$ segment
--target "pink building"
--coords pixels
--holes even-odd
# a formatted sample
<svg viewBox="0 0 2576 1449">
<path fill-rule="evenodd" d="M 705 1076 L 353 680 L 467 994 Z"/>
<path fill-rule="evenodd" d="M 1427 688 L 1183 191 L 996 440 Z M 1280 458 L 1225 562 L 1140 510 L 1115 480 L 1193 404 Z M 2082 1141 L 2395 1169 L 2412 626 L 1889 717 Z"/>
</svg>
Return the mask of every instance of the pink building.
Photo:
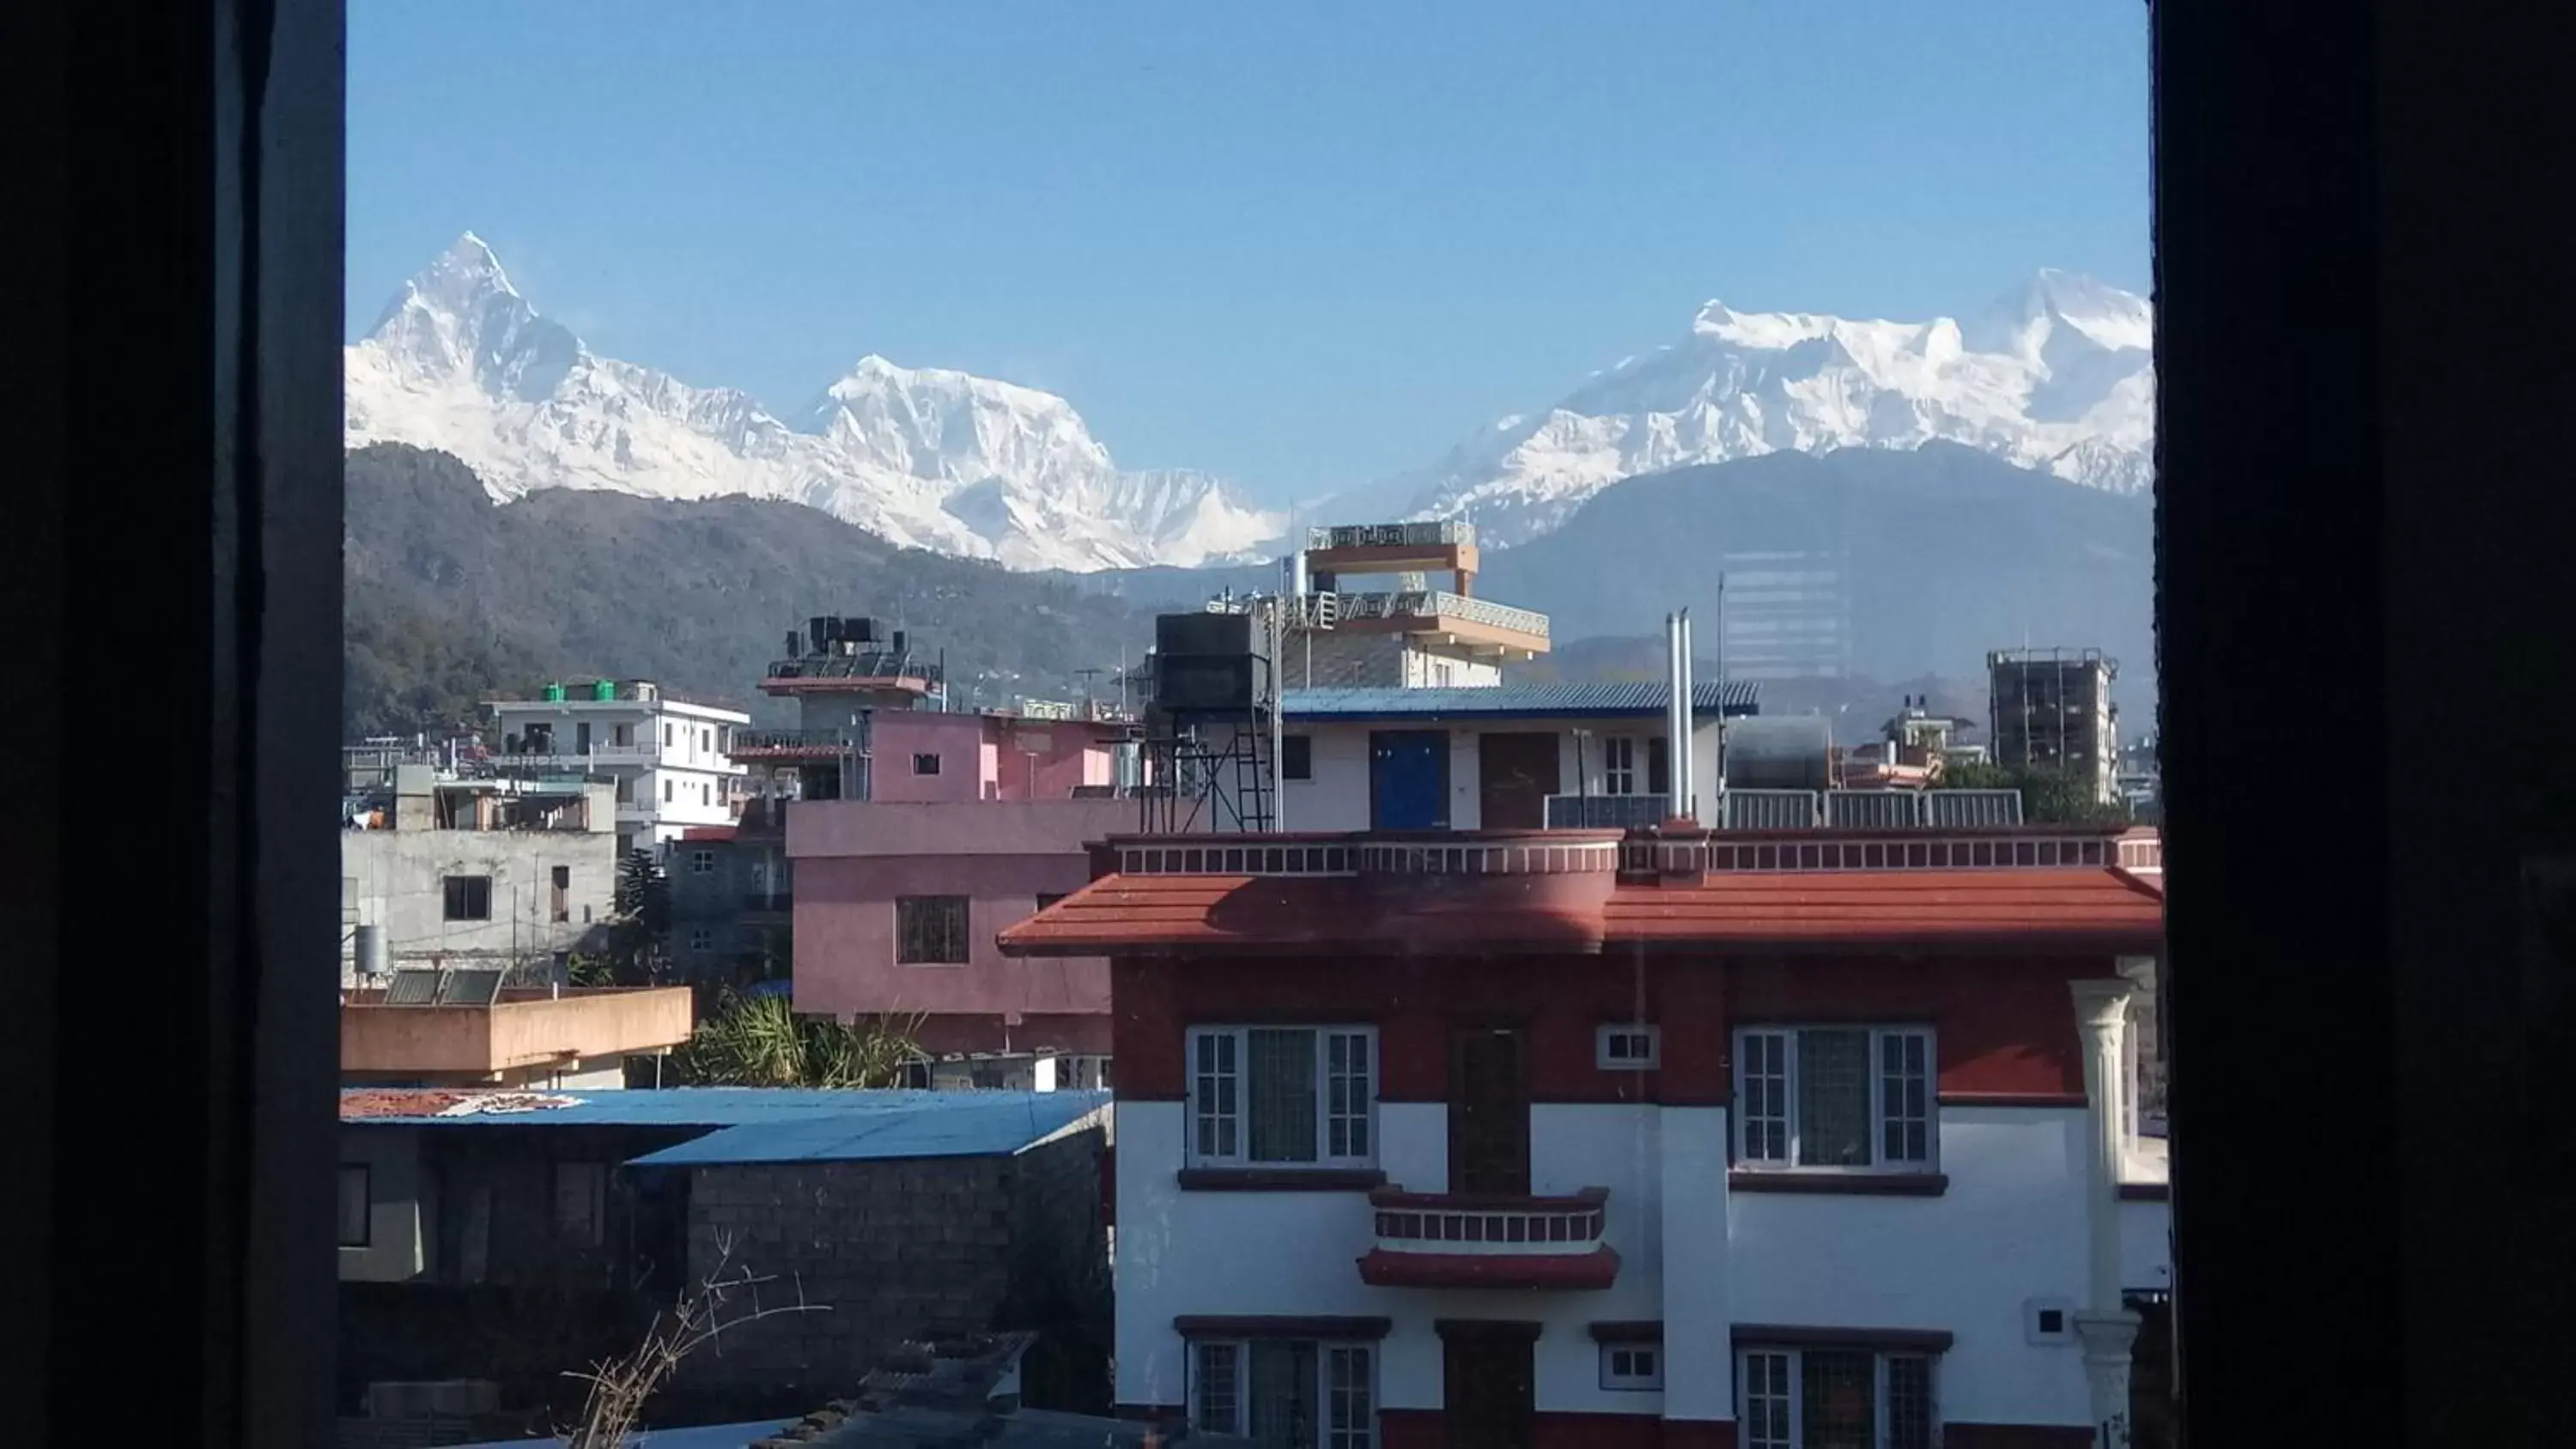
<svg viewBox="0 0 2576 1449">
<path fill-rule="evenodd" d="M 900 755 L 885 745 L 889 721 L 946 720 L 974 727 L 987 716 L 879 715 L 878 788 L 936 781 L 977 791 L 929 798 L 801 801 L 787 812 L 787 848 L 795 873 L 793 998 L 796 1011 L 849 1018 L 880 1013 L 925 1016 L 917 1035 L 931 1053 L 1072 1058 L 1073 1085 L 1090 1085 L 1111 1048 L 1108 963 L 1099 957 L 1005 958 L 995 945 L 998 933 L 1090 882 L 1089 842 L 1136 829 L 1137 805 L 1129 798 L 1025 798 L 1026 777 L 1005 795 L 1001 778 L 986 770 L 950 772 L 946 753 L 938 771 L 917 775 L 883 765 L 909 766 L 910 744 Z M 973 728 L 951 728 L 918 734 L 921 751 L 991 756 L 992 742 Z M 1010 751 L 1005 737 L 1003 764 L 1030 757 L 1043 772 L 1050 757 Z M 1070 772 L 1082 755 L 1055 756 L 1059 772 Z"/>
<path fill-rule="evenodd" d="M 1126 726 L 1093 721 L 1040 719 L 1005 713 L 987 714 L 902 710 L 877 712 L 872 719 L 871 799 L 887 803 L 1066 800 L 1081 786 L 1105 787 L 1114 782 L 1114 749 Z"/>
</svg>

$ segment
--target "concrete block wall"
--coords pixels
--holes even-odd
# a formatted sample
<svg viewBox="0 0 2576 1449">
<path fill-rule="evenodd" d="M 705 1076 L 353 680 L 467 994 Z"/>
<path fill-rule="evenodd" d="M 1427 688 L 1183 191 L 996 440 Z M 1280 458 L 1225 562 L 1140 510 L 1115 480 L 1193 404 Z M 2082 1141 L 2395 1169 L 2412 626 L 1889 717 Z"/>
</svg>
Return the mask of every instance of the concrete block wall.
<svg viewBox="0 0 2576 1449">
<path fill-rule="evenodd" d="M 1009 1158 L 947 1158 L 895 1162 L 727 1165 L 693 1168 L 688 1219 L 689 1278 L 694 1283 L 717 1271 L 724 1241 L 731 1244 L 730 1273 L 744 1270 L 773 1279 L 758 1290 L 763 1306 L 802 1301 L 824 1310 L 789 1314 L 746 1325 L 723 1336 L 723 1353 L 698 1354 L 684 1366 L 682 1378 L 699 1387 L 848 1391 L 881 1356 L 908 1337 L 978 1330 L 990 1325 L 1010 1286 L 1013 1220 Z"/>
</svg>

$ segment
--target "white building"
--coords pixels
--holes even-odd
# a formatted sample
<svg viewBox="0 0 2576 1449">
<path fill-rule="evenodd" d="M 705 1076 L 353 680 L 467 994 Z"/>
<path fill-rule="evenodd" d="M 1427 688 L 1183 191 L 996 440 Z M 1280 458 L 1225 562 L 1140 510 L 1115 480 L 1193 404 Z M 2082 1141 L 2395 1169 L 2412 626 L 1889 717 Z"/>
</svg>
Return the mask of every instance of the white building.
<svg viewBox="0 0 2576 1449">
<path fill-rule="evenodd" d="M 1602 825 L 1658 824 L 1669 812 L 1668 686 L 1659 682 L 1420 688 L 1397 687 L 1290 689 L 1282 697 L 1281 800 L 1284 822 L 1292 830 L 1537 828 L 1587 819 Z M 1718 798 L 1721 717 L 1750 716 L 1757 706 L 1753 685 L 1736 683 L 1694 687 L 1693 798 L 1711 806 Z"/>
<path fill-rule="evenodd" d="M 617 785 L 617 850 L 651 849 L 675 840 L 689 827 L 728 824 L 735 819 L 747 770 L 729 755 L 734 731 L 749 724 L 747 713 L 665 698 L 651 681 L 598 681 L 576 687 L 548 686 L 545 698 L 529 701 L 493 701 L 489 705 L 502 748 L 492 764 L 507 772 L 607 776 Z"/>
<path fill-rule="evenodd" d="M 2151 831 L 2027 829 L 1635 834 L 1600 831 L 1495 834 L 1112 838 L 1101 850 L 1109 874 L 1001 935 L 1008 954 L 1109 954 L 1116 983 L 1117 1399 L 1129 1410 L 1318 1449 L 1530 1449 L 2083 1446 L 2128 1411 L 2128 1358 L 2162 1342 L 2139 1324 L 2170 1286 L 2161 1141 L 2142 1137 L 2122 1062 L 2131 959 L 2161 946 L 2160 849 Z"/>
<path fill-rule="evenodd" d="M 616 874 L 614 796 L 605 784 L 438 778 L 427 765 L 395 766 L 388 787 L 362 795 L 342 842 L 342 946 L 344 982 L 415 966 L 550 968 L 605 927 L 613 907 Z"/>
</svg>

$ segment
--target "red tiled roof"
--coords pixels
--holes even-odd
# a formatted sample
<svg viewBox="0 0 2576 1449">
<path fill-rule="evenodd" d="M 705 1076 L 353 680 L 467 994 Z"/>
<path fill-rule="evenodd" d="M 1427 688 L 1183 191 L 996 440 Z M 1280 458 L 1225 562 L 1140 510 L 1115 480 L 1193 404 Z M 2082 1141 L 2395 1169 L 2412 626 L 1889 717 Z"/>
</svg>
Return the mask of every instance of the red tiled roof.
<svg viewBox="0 0 2576 1449">
<path fill-rule="evenodd" d="M 1473 893 L 1427 889 L 1397 893 L 1355 877 L 1152 874 L 1111 874 L 999 934 L 1004 952 L 1019 955 L 1097 955 L 1117 951 L 1201 950 L 1299 953 L 1325 949 L 1360 949 L 1397 953 L 1421 949 L 1591 951 L 1600 945 L 1598 910 L 1570 911 L 1540 887 L 1546 876 L 1481 880 Z"/>
<path fill-rule="evenodd" d="M 2075 946 L 2152 951 L 2162 936 L 2162 890 L 2117 869 L 2032 869 L 1823 872 L 1714 872 L 1695 883 L 1621 885 L 1606 911 L 1605 933 L 1611 940 L 1732 945 L 1865 944 Z"/>
<path fill-rule="evenodd" d="M 1699 882 L 1621 883 L 1603 905 L 1535 899 L 1524 878 L 1452 880 L 1449 889 L 1410 888 L 1349 877 L 1111 874 L 999 935 L 1003 950 L 1013 955 L 1091 955 L 1136 952 L 1309 952 L 1321 949 L 1590 951 L 1608 942 L 1791 947 L 1810 945 L 1957 946 L 2154 951 L 2163 936 L 2161 886 L 2116 869 L 2046 867 L 2019 869 L 1710 873 Z"/>
<path fill-rule="evenodd" d="M 468 1099 L 471 1094 L 465 1091 L 426 1089 L 370 1089 L 342 1091 L 338 1114 L 343 1121 L 382 1117 L 430 1116 Z"/>
</svg>

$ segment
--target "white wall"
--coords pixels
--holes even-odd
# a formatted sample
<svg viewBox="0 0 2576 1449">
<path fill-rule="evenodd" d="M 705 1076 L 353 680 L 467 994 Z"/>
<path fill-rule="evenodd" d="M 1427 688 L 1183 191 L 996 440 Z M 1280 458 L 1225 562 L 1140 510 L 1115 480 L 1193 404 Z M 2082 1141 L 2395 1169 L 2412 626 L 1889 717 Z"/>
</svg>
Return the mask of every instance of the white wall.
<svg viewBox="0 0 2576 1449">
<path fill-rule="evenodd" d="M 2035 1297 L 2082 1301 L 2086 1286 L 2086 1222 L 2082 1187 L 2087 1116 L 2082 1109 L 1944 1108 L 1940 1115 L 1940 1168 L 1949 1178 L 1946 1194 L 1927 1198 L 1758 1193 L 1728 1194 L 1723 1213 L 1729 1237 L 1727 1289 L 1735 1322 L 1943 1329 L 1956 1335 L 1939 1368 L 1938 1395 L 1945 1420 L 2083 1425 L 2090 1416 L 2077 1345 L 2031 1346 L 2025 1336 L 2022 1302 Z"/>
<path fill-rule="evenodd" d="M 1185 1348 L 1171 1321 L 1186 1314 L 1377 1315 L 1395 1321 L 1380 1357 L 1380 1393 L 1386 1408 L 1439 1408 L 1442 1348 L 1431 1323 L 1440 1317 L 1533 1317 L 1547 1324 L 1537 1347 L 1537 1401 L 1540 1409 L 1653 1413 L 1661 1396 L 1600 1390 L 1598 1349 L 1587 1330 L 1592 1320 L 1658 1317 L 1662 1277 L 1660 1230 L 1654 1214 L 1662 1140 L 1657 1107 L 1541 1104 L 1532 1108 L 1532 1187 L 1543 1195 L 1603 1186 L 1611 1191 L 1605 1237 L 1623 1259 L 1617 1286 L 1604 1292 L 1560 1293 L 1375 1288 L 1360 1281 L 1356 1262 L 1375 1246 L 1373 1215 L 1364 1193 L 1181 1192 L 1174 1178 L 1183 1150 L 1186 1108 L 1180 1103 L 1120 1102 L 1118 1108 L 1117 1396 L 1121 1402 L 1178 1403 L 1184 1394 Z M 1391 1185 L 1430 1193 L 1447 1189 L 1445 1105 L 1385 1103 L 1379 1106 L 1380 1160 Z"/>
<path fill-rule="evenodd" d="M 1955 1335 L 1937 1383 L 1941 1416 L 1953 1421 L 2083 1425 L 2089 1416 L 2079 1346 L 2028 1342 L 2023 1307 L 2031 1298 L 2080 1302 L 2085 1289 L 2085 1211 L 2081 1189 L 2086 1117 L 2082 1109 L 1943 1108 L 1939 1148 L 1949 1190 L 1930 1198 L 1728 1192 L 1724 1109 L 1539 1103 L 1532 1107 L 1532 1190 L 1543 1195 L 1608 1187 L 1607 1240 L 1623 1258 L 1617 1284 L 1604 1292 L 1550 1293 L 1372 1288 L 1358 1280 L 1356 1261 L 1374 1246 L 1372 1216 L 1362 1193 L 1180 1192 L 1186 1108 L 1177 1102 L 1120 1102 L 1117 1397 L 1120 1402 L 1179 1403 L 1184 1393 L 1185 1348 L 1171 1321 L 1184 1314 L 1374 1315 L 1394 1321 L 1380 1355 L 1381 1402 L 1388 1408 L 1434 1409 L 1441 1404 L 1441 1349 L 1431 1322 L 1440 1317 L 1532 1318 L 1545 1324 L 1535 1352 L 1539 1409 L 1731 1420 L 1734 1323 L 1939 1329 Z M 1388 1102 L 1380 1106 L 1381 1162 L 1391 1183 L 1417 1192 L 1447 1189 L 1444 1105 Z M 1665 1323 L 1666 1389 L 1660 1394 L 1601 1390 L 1591 1321 L 1659 1318 Z M 2162 1204 L 2132 1203 L 2121 1209 L 2132 1287 L 2160 1284 Z"/>
<path fill-rule="evenodd" d="M 341 832 L 344 915 L 343 932 L 358 924 L 384 927 L 390 961 L 397 967 L 436 954 L 506 957 L 516 950 L 535 960 L 574 944 L 588 931 L 605 924 L 613 904 L 615 884 L 615 835 L 599 831 L 488 830 L 368 830 Z M 449 921 L 444 918 L 444 877 L 489 876 L 491 916 L 486 921 Z M 568 869 L 567 921 L 552 920 L 552 871 L 557 865 Z M 343 960 L 354 959 L 354 939 L 342 942 Z"/>
<path fill-rule="evenodd" d="M 1475 829 L 1481 825 L 1481 733 L 1555 733 L 1559 739 L 1559 793 L 1607 793 L 1603 740 L 1616 734 L 1636 738 L 1635 793 L 1644 793 L 1648 779 L 1647 742 L 1664 734 L 1660 719 L 1514 720 L 1496 718 L 1433 726 L 1403 722 L 1288 722 L 1286 732 L 1310 737 L 1312 779 L 1283 783 L 1283 805 L 1290 830 L 1364 830 L 1370 826 L 1370 733 L 1380 729 L 1445 728 L 1450 742 L 1450 822 L 1453 829 Z M 1718 794 L 1718 721 L 1708 718 L 1694 728 L 1694 792 L 1709 815 Z M 1578 750 L 1577 727 L 1592 731 Z"/>
<path fill-rule="evenodd" d="M 431 1268 L 429 1223 L 435 1220 L 422 1203 L 428 1186 L 419 1164 L 417 1131 L 407 1129 L 377 1127 L 339 1132 L 339 1163 L 364 1164 L 370 1168 L 370 1241 L 368 1246 L 338 1248 L 338 1277 L 344 1281 L 397 1282 L 417 1277 Z"/>
</svg>

